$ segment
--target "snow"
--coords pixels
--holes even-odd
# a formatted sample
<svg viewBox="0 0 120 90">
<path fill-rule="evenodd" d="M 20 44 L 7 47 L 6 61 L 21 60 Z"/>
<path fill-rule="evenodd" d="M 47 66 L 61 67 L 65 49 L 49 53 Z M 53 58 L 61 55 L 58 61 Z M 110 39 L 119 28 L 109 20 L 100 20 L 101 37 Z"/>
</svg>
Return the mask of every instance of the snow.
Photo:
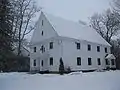
<svg viewBox="0 0 120 90">
<path fill-rule="evenodd" d="M 100 44 L 110 46 L 110 44 L 105 41 L 95 30 L 88 26 L 81 23 L 68 20 L 64 19 L 63 18 L 51 15 L 45 12 L 43 12 L 43 13 L 51 24 L 55 30 L 58 34 L 60 36 L 62 36 L 72 38 L 81 40 L 85 40 L 91 42 Z"/>
<path fill-rule="evenodd" d="M 115 56 L 112 54 L 108 54 L 106 57 L 106 59 L 115 59 Z"/>
<path fill-rule="evenodd" d="M 77 73 L 69 74 L 61 75 L 53 74 L 55 75 L 49 74 L 46 75 L 36 74 L 16 73 L 0 73 L 0 90 L 120 90 L 120 71 L 116 70 L 116 71 L 97 72 L 85 73 L 80 73 L 82 72 L 75 74 Z"/>
</svg>

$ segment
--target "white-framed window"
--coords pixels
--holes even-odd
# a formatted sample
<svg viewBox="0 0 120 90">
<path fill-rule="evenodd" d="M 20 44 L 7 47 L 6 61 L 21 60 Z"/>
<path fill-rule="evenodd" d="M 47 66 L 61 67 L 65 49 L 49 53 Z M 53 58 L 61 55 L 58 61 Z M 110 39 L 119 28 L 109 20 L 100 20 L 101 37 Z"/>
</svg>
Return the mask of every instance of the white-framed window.
<svg viewBox="0 0 120 90">
<path fill-rule="evenodd" d="M 108 52 L 106 47 L 105 49 L 105 53 L 107 53 Z"/>
<path fill-rule="evenodd" d="M 97 52 L 100 52 L 100 46 L 97 46 Z"/>
<path fill-rule="evenodd" d="M 88 58 L 88 65 L 92 65 L 92 61 L 91 58 Z"/>
<path fill-rule="evenodd" d="M 101 65 L 101 62 L 100 58 L 97 58 L 98 65 Z"/>
<path fill-rule="evenodd" d="M 36 66 L 36 58 L 33 62 L 33 66 Z"/>
<path fill-rule="evenodd" d="M 78 51 L 80 48 L 80 43 L 76 43 Z"/>
<path fill-rule="evenodd" d="M 50 57 L 50 65 L 53 65 L 53 57 Z"/>
<path fill-rule="evenodd" d="M 45 65 L 44 64 L 43 59 L 41 62 L 41 66 Z"/>
<path fill-rule="evenodd" d="M 88 44 L 88 51 L 91 51 L 91 46 L 92 45 Z"/>
<path fill-rule="evenodd" d="M 80 66 L 81 64 L 81 57 L 77 57 L 77 65 Z"/>
<path fill-rule="evenodd" d="M 49 49 L 53 49 L 53 42 L 50 42 L 49 45 Z"/>
</svg>

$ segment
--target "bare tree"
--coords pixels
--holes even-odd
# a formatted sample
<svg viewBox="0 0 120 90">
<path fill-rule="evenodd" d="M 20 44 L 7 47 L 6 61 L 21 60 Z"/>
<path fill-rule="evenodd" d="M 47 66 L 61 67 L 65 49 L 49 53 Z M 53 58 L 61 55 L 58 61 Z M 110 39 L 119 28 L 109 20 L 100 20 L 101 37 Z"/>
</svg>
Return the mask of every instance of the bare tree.
<svg viewBox="0 0 120 90">
<path fill-rule="evenodd" d="M 21 46 L 22 42 L 27 34 L 28 34 L 34 29 L 35 23 L 33 21 L 36 14 L 36 13 L 40 11 L 40 8 L 37 7 L 35 1 L 33 0 L 15 0 L 11 1 L 13 5 L 14 8 L 13 13 L 14 16 L 13 25 L 14 36 L 18 43 L 18 55 L 22 54 L 21 53 Z"/>
<path fill-rule="evenodd" d="M 95 14 L 91 17 L 90 22 L 91 26 L 103 37 L 106 41 L 110 43 L 111 42 L 111 38 L 116 35 L 117 35 L 119 30 L 120 30 L 119 27 L 120 29 L 120 19 L 117 18 L 120 17 L 119 15 L 120 14 L 114 11 L 112 11 L 109 9 L 103 14 Z"/>
</svg>

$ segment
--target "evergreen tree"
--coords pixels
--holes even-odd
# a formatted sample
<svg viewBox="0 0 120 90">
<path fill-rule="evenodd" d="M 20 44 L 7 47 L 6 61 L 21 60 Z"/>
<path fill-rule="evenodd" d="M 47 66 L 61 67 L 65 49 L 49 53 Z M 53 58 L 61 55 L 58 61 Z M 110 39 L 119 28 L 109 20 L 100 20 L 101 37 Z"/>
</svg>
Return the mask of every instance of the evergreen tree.
<svg viewBox="0 0 120 90">
<path fill-rule="evenodd" d="M 59 68 L 59 72 L 62 76 L 64 73 L 64 64 L 62 58 L 60 58 L 60 63 Z"/>
<path fill-rule="evenodd" d="M 9 58 L 12 54 L 12 42 L 13 44 L 12 35 L 12 18 L 11 11 L 12 9 L 11 8 L 10 1 L 8 0 L 0 0 L 0 70 L 6 69 L 4 68 L 6 67 L 8 63 L 7 62 L 7 58 Z"/>
</svg>

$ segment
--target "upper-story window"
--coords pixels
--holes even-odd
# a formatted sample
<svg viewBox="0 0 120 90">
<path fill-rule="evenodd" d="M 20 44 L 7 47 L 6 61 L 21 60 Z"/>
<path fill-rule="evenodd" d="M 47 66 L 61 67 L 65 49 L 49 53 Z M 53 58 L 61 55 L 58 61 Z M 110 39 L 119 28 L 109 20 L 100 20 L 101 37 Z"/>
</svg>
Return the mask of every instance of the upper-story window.
<svg viewBox="0 0 120 90">
<path fill-rule="evenodd" d="M 100 52 L 100 46 L 97 46 L 97 52 Z"/>
<path fill-rule="evenodd" d="M 36 52 L 36 47 L 34 47 L 34 52 Z"/>
<path fill-rule="evenodd" d="M 42 52 L 42 53 L 45 52 L 45 47 L 42 45 L 40 49 Z"/>
<path fill-rule="evenodd" d="M 81 57 L 77 57 L 77 65 L 81 65 Z"/>
<path fill-rule="evenodd" d="M 105 48 L 105 53 L 107 53 L 107 48 Z"/>
<path fill-rule="evenodd" d="M 49 48 L 52 49 L 53 49 L 53 42 L 50 42 L 49 44 Z"/>
<path fill-rule="evenodd" d="M 88 58 L 88 65 L 92 65 L 92 63 L 91 58 Z"/>
<path fill-rule="evenodd" d="M 80 49 L 80 43 L 77 43 L 77 49 Z"/>
<path fill-rule="evenodd" d="M 36 60 L 34 60 L 33 65 L 34 66 L 36 66 Z"/>
<path fill-rule="evenodd" d="M 42 27 L 43 25 L 43 19 L 42 21 Z"/>
<path fill-rule="evenodd" d="M 88 44 L 88 51 L 91 51 L 91 46 L 92 45 Z"/>
</svg>

